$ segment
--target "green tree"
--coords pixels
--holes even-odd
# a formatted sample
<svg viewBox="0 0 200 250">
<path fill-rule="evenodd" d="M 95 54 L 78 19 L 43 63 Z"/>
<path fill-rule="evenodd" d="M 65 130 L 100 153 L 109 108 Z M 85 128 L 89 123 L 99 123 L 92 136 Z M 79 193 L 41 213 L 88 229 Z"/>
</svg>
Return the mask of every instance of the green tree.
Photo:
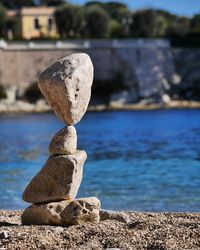
<svg viewBox="0 0 200 250">
<path fill-rule="evenodd" d="M 124 4 L 117 2 L 108 2 L 103 5 L 104 8 L 110 16 L 112 18 L 116 20 L 121 21 L 121 17 L 122 18 L 129 13 L 131 12 L 129 11 L 127 6 Z"/>
<path fill-rule="evenodd" d="M 109 24 L 110 18 L 106 11 L 102 8 L 99 6 L 95 5 L 86 8 L 85 23 L 85 35 L 92 38 L 103 38 L 108 37 L 109 33 Z"/>
<path fill-rule="evenodd" d="M 193 16 L 190 22 L 190 28 L 191 32 L 196 33 L 200 33 L 200 14 L 196 14 L 198 15 Z"/>
<path fill-rule="evenodd" d="M 40 0 L 40 5 L 53 6 L 59 6 L 67 2 L 64 0 Z"/>
<path fill-rule="evenodd" d="M 185 17 L 181 17 L 177 16 L 176 17 L 173 22 L 169 26 L 166 32 L 167 36 L 184 36 L 189 32 L 190 28 L 190 22 L 189 18 Z"/>
<path fill-rule="evenodd" d="M 57 28 L 59 33 L 62 38 L 64 37 L 73 38 L 78 38 L 82 35 L 81 34 L 83 23 L 83 10 L 80 6 L 76 5 L 66 4 L 59 7 L 58 7 L 55 13 L 55 16 Z"/>
<path fill-rule="evenodd" d="M 114 20 L 121 24 L 121 31 L 118 36 L 123 37 L 129 37 L 130 35 L 130 27 L 132 23 L 132 14 L 129 10 L 125 4 L 123 4 L 115 2 L 108 2 L 110 3 L 105 3 L 105 9 L 111 17 Z M 118 27 L 119 29 L 119 24 Z"/>
<path fill-rule="evenodd" d="M 155 26 L 153 30 L 153 36 L 157 37 L 161 37 L 165 36 L 166 32 L 168 25 L 167 27 L 167 22 L 164 16 L 160 15 L 157 15 L 157 16 L 155 20 Z"/>
<path fill-rule="evenodd" d="M 130 34 L 131 26 L 133 22 L 132 18 L 132 14 L 128 11 L 124 9 L 122 9 L 121 12 L 118 13 L 118 21 L 122 24 L 123 28 L 123 31 L 122 36 L 126 37 L 130 37 Z"/>
<path fill-rule="evenodd" d="M 112 2 L 104 3 L 97 1 L 91 1 L 93 2 L 89 2 L 84 6 L 88 7 L 97 6 L 105 10 L 111 19 L 109 26 L 111 30 L 110 31 L 111 37 L 126 37 L 130 36 L 130 25 L 132 22 L 131 13 L 127 6 L 125 4 L 113 1 Z"/>
<path fill-rule="evenodd" d="M 103 8 L 104 5 L 105 4 L 99 1 L 89 1 L 91 2 L 87 2 L 85 5 L 85 7 L 87 7 L 98 6 Z"/>
<path fill-rule="evenodd" d="M 21 38 L 21 34 L 20 29 L 21 31 L 20 25 L 21 27 L 20 22 L 20 18 L 17 16 L 13 16 L 15 17 L 7 17 L 6 19 L 5 28 L 7 35 L 8 39 L 9 39 L 9 35 L 8 34 L 10 30 L 11 32 L 13 37 L 16 38 Z"/>
<path fill-rule="evenodd" d="M 9 9 L 16 9 L 20 8 L 24 6 L 35 6 L 35 4 L 34 0 L 0 0 L 0 3 L 5 7 Z"/>
<path fill-rule="evenodd" d="M 133 14 L 133 18 L 131 26 L 131 35 L 135 37 L 160 37 L 164 35 L 166 31 L 167 27 L 167 21 L 164 16 L 160 15 L 157 11 L 149 9 L 145 10 L 139 11 Z"/>
<path fill-rule="evenodd" d="M 4 7 L 0 4 L 0 36 L 4 36 L 3 35 L 5 29 L 6 19 L 6 11 Z"/>
<path fill-rule="evenodd" d="M 85 4 L 86 8 L 87 7 L 97 6 L 103 8 L 109 15 L 112 19 L 119 20 L 119 18 L 120 14 L 118 14 L 124 10 L 128 11 L 128 9 L 126 5 L 125 4 L 113 1 L 114 2 L 103 3 L 99 1 L 91 1 Z"/>
<path fill-rule="evenodd" d="M 110 28 L 110 37 L 114 38 L 123 37 L 124 33 L 123 25 L 118 21 L 117 21 L 113 19 L 112 18 L 109 24 Z"/>
</svg>

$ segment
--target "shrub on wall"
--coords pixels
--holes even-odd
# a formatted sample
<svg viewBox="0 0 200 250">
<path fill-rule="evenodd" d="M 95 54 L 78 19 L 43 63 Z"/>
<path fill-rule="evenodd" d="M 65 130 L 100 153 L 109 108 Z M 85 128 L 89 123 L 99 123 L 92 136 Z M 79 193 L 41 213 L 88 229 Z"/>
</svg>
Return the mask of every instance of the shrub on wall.
<svg viewBox="0 0 200 250">
<path fill-rule="evenodd" d="M 7 97 L 6 91 L 4 87 L 5 86 L 0 85 L 0 101 L 2 99 L 6 99 Z"/>
<path fill-rule="evenodd" d="M 96 98 L 99 99 L 100 99 L 107 103 L 108 103 L 112 94 L 118 91 L 127 89 L 127 87 L 124 83 L 124 81 L 123 74 L 120 72 L 118 72 L 113 79 L 108 80 L 94 80 L 94 82 L 92 88 L 92 103 Z"/>
<path fill-rule="evenodd" d="M 29 86 L 28 86 L 24 93 L 23 98 L 27 101 L 31 103 L 35 103 L 38 100 L 42 98 L 43 98 L 43 96 L 38 87 L 37 83 L 33 83 Z"/>
</svg>

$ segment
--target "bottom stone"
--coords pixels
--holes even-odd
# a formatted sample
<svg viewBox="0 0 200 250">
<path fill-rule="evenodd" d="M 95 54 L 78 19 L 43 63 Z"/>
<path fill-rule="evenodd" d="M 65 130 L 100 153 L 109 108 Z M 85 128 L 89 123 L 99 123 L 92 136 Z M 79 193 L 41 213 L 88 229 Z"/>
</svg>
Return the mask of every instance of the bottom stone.
<svg viewBox="0 0 200 250">
<path fill-rule="evenodd" d="M 99 214 L 100 206 L 100 201 L 95 197 L 91 197 L 87 198 L 82 198 L 74 200 L 66 200 L 58 202 L 54 202 L 42 204 L 32 205 L 25 209 L 22 215 L 22 224 L 27 225 L 53 225 L 66 226 L 82 224 L 86 222 L 99 222 L 100 218 Z"/>
</svg>

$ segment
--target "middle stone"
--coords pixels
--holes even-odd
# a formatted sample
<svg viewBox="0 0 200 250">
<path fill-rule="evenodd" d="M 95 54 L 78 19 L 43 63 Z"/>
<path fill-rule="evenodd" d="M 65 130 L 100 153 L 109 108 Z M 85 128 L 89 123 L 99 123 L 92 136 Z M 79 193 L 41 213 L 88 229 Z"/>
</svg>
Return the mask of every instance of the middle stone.
<svg viewBox="0 0 200 250">
<path fill-rule="evenodd" d="M 76 152 L 77 146 L 77 135 L 76 130 L 74 126 L 66 126 L 66 127 L 60 130 L 53 138 L 49 146 L 49 152 L 52 154 L 57 154 L 61 155 L 68 154 L 73 154 Z"/>
<path fill-rule="evenodd" d="M 67 155 L 54 155 L 50 156 L 45 165 L 27 186 L 23 194 L 23 200 L 32 203 L 39 203 L 52 201 L 56 201 L 68 199 L 74 199 L 77 193 L 82 180 L 83 166 L 86 159 L 87 155 L 85 151 L 79 151 L 77 150 L 75 154 Z"/>
</svg>

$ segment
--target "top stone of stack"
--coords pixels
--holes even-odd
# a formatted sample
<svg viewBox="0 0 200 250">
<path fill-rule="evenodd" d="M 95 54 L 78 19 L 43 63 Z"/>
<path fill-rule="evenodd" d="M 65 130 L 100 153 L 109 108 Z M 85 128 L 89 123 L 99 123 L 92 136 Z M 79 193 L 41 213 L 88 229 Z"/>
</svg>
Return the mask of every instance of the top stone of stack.
<svg viewBox="0 0 200 250">
<path fill-rule="evenodd" d="M 87 54 L 83 53 L 77 53 L 63 58 L 59 60 L 44 71 L 40 76 L 38 85 L 41 91 L 52 108 L 57 116 L 64 122 L 69 125 L 73 125 L 80 121 L 82 117 L 85 113 L 87 109 L 90 100 L 91 92 L 91 88 L 93 80 L 93 66 L 92 62 L 90 58 Z"/>
</svg>

